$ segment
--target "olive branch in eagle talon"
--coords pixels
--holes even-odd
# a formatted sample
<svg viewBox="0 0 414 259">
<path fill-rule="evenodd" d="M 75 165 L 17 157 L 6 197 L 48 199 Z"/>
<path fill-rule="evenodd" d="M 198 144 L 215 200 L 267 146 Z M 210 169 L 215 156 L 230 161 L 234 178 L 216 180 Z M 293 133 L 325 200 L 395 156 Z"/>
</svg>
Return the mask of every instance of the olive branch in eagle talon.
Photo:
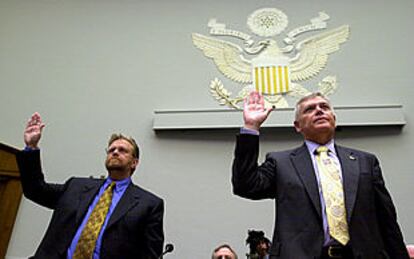
<svg viewBox="0 0 414 259">
<path fill-rule="evenodd" d="M 237 105 L 240 101 L 241 103 L 247 95 L 247 91 L 241 91 L 237 97 L 232 99 L 230 97 L 232 93 L 225 89 L 221 81 L 217 78 L 215 78 L 212 82 L 211 80 L 210 88 L 210 92 L 213 97 L 218 101 L 220 105 L 227 105 L 230 107 L 240 110 L 242 109 L 241 107 Z"/>
</svg>

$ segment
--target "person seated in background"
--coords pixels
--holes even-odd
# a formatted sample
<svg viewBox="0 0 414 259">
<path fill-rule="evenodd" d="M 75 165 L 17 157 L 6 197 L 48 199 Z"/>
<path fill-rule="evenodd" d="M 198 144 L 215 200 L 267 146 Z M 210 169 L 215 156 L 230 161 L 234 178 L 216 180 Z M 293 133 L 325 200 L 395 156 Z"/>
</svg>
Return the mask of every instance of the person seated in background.
<svg viewBox="0 0 414 259">
<path fill-rule="evenodd" d="M 250 249 L 249 253 L 247 254 L 246 255 L 248 259 L 268 259 L 269 257 L 268 251 L 271 245 L 271 244 L 270 240 L 266 237 L 263 231 L 249 230 L 248 232 L 248 236 L 246 240 L 246 244 L 249 245 L 249 249 Z"/>
<path fill-rule="evenodd" d="M 414 259 L 414 245 L 411 244 L 406 246 L 407 248 L 407 249 L 410 259 Z"/>
<path fill-rule="evenodd" d="M 223 244 L 214 249 L 211 259 L 238 259 L 237 255 L 233 249 L 227 244 Z"/>
</svg>

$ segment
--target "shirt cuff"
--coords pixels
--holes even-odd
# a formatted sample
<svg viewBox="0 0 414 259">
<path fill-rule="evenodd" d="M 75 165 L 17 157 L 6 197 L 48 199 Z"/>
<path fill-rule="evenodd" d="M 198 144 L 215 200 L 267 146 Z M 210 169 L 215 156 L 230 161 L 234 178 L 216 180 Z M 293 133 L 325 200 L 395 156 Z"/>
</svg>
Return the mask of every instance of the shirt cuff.
<svg viewBox="0 0 414 259">
<path fill-rule="evenodd" d="M 240 130 L 241 135 L 242 134 L 255 135 L 259 136 L 258 135 L 260 134 L 259 131 L 255 130 L 242 127 Z"/>
<path fill-rule="evenodd" d="M 30 152 L 35 151 L 40 149 L 38 148 L 32 148 L 28 146 L 27 146 L 22 150 L 25 152 Z"/>
</svg>

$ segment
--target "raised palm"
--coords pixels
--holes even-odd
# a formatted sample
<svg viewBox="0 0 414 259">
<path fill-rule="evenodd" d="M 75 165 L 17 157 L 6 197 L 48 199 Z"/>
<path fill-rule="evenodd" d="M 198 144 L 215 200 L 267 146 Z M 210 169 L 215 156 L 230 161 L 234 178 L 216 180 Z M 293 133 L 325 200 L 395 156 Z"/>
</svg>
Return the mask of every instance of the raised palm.
<svg viewBox="0 0 414 259">
<path fill-rule="evenodd" d="M 41 134 L 43 129 L 45 125 L 42 121 L 39 113 L 35 112 L 28 121 L 24 132 L 24 141 L 26 145 L 27 146 L 33 148 L 37 148 L 38 143 L 41 137 Z"/>
<path fill-rule="evenodd" d="M 259 93 L 253 90 L 246 98 L 244 102 L 243 118 L 244 120 L 244 127 L 256 130 L 259 130 L 261 124 L 265 121 L 272 110 L 271 108 L 265 108 L 264 97 Z"/>
</svg>

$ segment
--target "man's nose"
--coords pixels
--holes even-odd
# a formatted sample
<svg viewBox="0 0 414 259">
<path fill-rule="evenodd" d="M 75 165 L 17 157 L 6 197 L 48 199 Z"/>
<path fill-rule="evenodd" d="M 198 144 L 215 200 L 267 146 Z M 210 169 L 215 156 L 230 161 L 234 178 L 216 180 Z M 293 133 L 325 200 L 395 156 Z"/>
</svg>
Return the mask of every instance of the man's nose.
<svg viewBox="0 0 414 259">
<path fill-rule="evenodd" d="M 318 105 L 317 107 L 316 105 L 316 113 L 318 114 L 323 113 L 323 109 Z"/>
</svg>

